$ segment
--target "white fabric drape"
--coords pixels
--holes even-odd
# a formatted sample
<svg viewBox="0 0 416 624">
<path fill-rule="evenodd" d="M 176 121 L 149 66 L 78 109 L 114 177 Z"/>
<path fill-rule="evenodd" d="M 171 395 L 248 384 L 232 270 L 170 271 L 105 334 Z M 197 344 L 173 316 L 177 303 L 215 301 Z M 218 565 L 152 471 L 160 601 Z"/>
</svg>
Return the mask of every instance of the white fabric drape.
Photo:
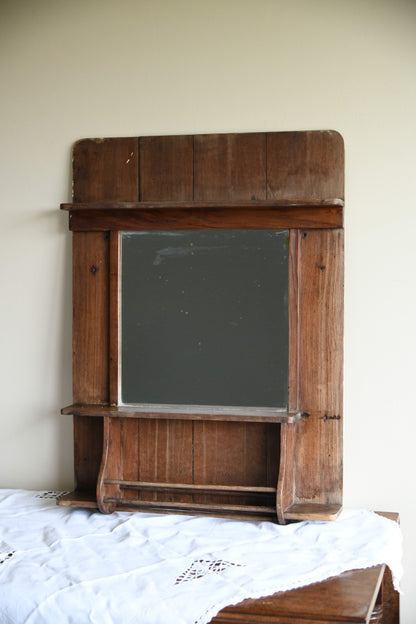
<svg viewBox="0 0 416 624">
<path fill-rule="evenodd" d="M 401 578 L 401 533 L 397 524 L 366 510 L 344 510 L 335 522 L 303 522 L 280 526 L 273 523 L 187 516 L 122 512 L 105 515 L 89 510 L 56 506 L 56 494 L 19 490 L 0 490 L 0 623 L 5 624 L 134 624 L 205 624 L 223 608 L 247 598 L 256 598 L 323 580 L 349 569 L 364 568 L 383 563 L 391 568 L 396 589 Z"/>
</svg>

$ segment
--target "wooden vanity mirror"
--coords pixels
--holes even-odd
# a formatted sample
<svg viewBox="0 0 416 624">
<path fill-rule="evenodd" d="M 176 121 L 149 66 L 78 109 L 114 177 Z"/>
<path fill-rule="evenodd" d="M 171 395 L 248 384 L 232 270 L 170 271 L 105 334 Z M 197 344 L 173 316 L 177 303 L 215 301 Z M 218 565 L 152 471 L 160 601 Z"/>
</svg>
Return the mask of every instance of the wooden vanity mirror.
<svg viewBox="0 0 416 624">
<path fill-rule="evenodd" d="M 343 226 L 344 153 L 342 137 L 334 131 L 293 132 L 95 139 L 78 141 L 73 154 L 73 203 L 65 204 L 73 237 L 73 403 L 61 412 L 73 415 L 76 491 L 59 499 L 59 504 L 100 508 L 104 513 L 118 509 L 199 514 L 278 521 L 336 518 L 342 506 Z"/>
</svg>

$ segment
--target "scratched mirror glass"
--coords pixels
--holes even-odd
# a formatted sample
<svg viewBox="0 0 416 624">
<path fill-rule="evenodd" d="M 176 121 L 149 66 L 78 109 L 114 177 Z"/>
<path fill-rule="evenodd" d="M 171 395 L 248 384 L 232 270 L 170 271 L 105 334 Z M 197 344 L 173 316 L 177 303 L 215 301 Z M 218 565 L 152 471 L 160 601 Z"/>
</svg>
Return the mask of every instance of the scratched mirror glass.
<svg viewBox="0 0 416 624">
<path fill-rule="evenodd" d="M 142 404 L 203 405 L 257 407 L 287 407 L 288 385 L 288 230 L 183 230 L 165 231 L 127 232 L 122 234 L 121 321 L 121 399 L 124 404 Z"/>
</svg>

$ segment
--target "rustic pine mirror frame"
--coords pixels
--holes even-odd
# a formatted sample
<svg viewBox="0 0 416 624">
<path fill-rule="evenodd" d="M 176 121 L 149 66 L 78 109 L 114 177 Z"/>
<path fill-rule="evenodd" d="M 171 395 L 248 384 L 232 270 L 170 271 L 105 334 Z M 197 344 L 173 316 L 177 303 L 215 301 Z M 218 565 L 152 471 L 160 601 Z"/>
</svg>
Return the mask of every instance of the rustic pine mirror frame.
<svg viewBox="0 0 416 624">
<path fill-rule="evenodd" d="M 61 412 L 73 415 L 76 490 L 58 500 L 61 505 L 96 507 L 107 513 L 116 509 L 201 514 L 278 521 L 309 519 L 328 520 L 338 516 L 342 503 L 343 265 L 344 148 L 342 137 L 335 131 L 286 132 L 87 139 L 76 142 L 73 152 L 73 203 L 60 206 L 69 212 L 69 227 L 73 234 L 73 403 Z M 121 238 L 123 232 L 248 229 L 289 230 L 288 361 L 288 409 L 178 405 L 122 405 L 120 401 L 120 358 Z"/>
</svg>

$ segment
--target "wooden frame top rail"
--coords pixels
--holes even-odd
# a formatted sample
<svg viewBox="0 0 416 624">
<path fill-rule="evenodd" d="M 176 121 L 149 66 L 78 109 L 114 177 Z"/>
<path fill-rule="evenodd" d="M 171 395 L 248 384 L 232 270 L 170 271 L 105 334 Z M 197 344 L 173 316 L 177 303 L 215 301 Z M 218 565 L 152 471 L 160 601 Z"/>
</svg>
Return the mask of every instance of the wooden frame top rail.
<svg viewBox="0 0 416 624">
<path fill-rule="evenodd" d="M 197 209 L 213 208 L 218 210 L 232 208 L 236 209 L 243 208 L 254 208 L 258 209 L 271 208 L 292 208 L 301 207 L 313 209 L 328 208 L 328 207 L 341 208 L 344 206 L 344 200 L 339 198 L 329 198 L 325 199 L 312 198 L 308 199 L 280 199 L 276 200 L 270 199 L 265 200 L 229 201 L 173 201 L 153 202 L 149 201 L 131 202 L 88 202 L 62 203 L 59 207 L 63 210 L 71 211 L 104 209 L 105 210 L 119 210 L 123 209 L 132 210 L 142 210 L 151 209 L 156 210 L 168 208 Z"/>
<path fill-rule="evenodd" d="M 69 212 L 69 226 L 72 231 L 134 230 L 155 229 L 242 228 L 272 229 L 299 228 L 343 228 L 343 211 L 344 201 L 339 198 L 326 199 L 262 200 L 209 202 L 205 201 L 151 202 L 117 202 L 67 203 L 61 205 L 61 209 Z"/>
</svg>

